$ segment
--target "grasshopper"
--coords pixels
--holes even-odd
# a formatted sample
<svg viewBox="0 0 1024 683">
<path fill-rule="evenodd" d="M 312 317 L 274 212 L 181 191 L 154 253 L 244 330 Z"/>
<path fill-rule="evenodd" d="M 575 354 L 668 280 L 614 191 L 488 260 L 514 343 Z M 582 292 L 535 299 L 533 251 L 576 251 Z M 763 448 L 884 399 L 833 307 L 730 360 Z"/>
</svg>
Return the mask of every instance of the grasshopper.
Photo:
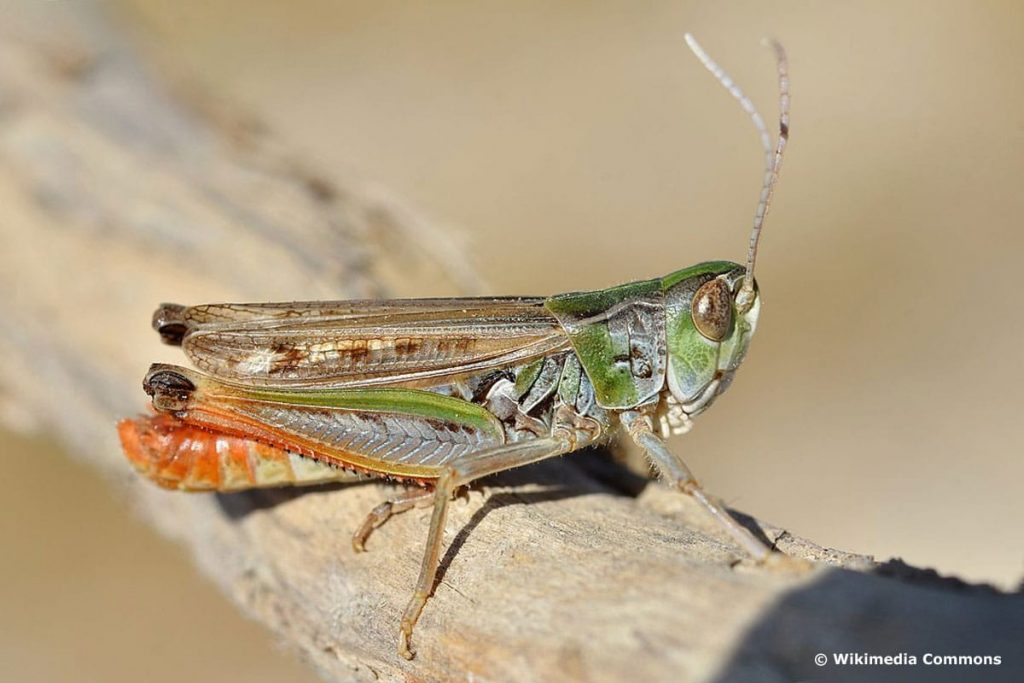
<svg viewBox="0 0 1024 683">
<path fill-rule="evenodd" d="M 788 138 L 788 67 L 783 47 L 773 42 L 779 75 L 779 133 L 775 145 L 754 105 L 690 35 L 685 36 L 691 51 L 752 117 L 765 153 L 765 175 L 750 237 L 746 266 L 722 261 L 702 263 L 662 277 L 594 291 L 539 297 L 465 298 L 159 306 L 152 323 L 166 344 L 179 345 L 200 372 L 171 365 L 153 364 L 142 382 L 156 413 L 119 422 L 119 433 L 127 457 L 142 474 L 171 489 L 232 491 L 255 487 L 322 483 L 366 475 L 394 479 L 414 486 L 375 508 L 353 535 L 354 550 L 362 552 L 369 534 L 392 516 L 420 505 L 433 505 L 424 558 L 415 590 L 401 619 L 398 652 L 410 659 L 412 631 L 434 587 L 449 504 L 459 489 L 482 477 L 603 442 L 625 431 L 670 485 L 696 499 L 751 558 L 763 562 L 771 551 L 698 484 L 683 460 L 668 449 L 663 438 L 683 432 L 727 388 L 746 353 L 758 320 L 761 299 L 753 275 L 759 240 Z"/>
</svg>

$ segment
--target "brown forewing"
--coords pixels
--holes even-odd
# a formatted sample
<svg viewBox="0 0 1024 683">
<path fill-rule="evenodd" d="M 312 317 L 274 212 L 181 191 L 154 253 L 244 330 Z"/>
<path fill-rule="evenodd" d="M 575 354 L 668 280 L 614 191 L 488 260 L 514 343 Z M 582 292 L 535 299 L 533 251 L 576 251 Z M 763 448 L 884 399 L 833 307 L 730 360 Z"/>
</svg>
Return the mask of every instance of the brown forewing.
<svg viewBox="0 0 1024 683">
<path fill-rule="evenodd" d="M 313 302 L 276 304 L 220 304 L 185 308 L 181 318 L 186 328 L 182 346 L 196 367 L 225 380 L 263 385 L 341 387 L 400 385 L 419 386 L 441 383 L 479 371 L 514 365 L 567 348 L 570 344 L 559 323 L 546 311 L 541 298 L 477 298 L 469 299 L 422 299 L 387 301 Z"/>
</svg>

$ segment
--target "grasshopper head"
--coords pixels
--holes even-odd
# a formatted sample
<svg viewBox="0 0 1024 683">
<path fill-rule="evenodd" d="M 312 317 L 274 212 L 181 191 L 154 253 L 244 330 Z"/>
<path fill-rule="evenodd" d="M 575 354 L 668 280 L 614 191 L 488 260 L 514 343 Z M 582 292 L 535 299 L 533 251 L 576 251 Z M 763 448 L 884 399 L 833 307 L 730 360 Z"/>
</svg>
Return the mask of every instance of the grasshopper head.
<svg viewBox="0 0 1024 683">
<path fill-rule="evenodd" d="M 712 262 L 698 265 L 670 275 L 662 280 L 666 311 L 667 373 L 666 384 L 673 397 L 689 416 L 699 414 L 730 384 L 734 373 L 744 358 L 756 326 L 760 307 L 760 298 L 756 284 L 752 282 L 747 295 L 745 267 L 729 262 Z"/>
<path fill-rule="evenodd" d="M 779 111 L 778 134 L 773 151 L 770 136 L 763 119 L 750 100 L 688 33 L 685 38 L 692 51 L 709 71 L 750 116 L 761 140 L 765 163 L 762 187 L 750 236 L 746 267 L 727 262 L 710 262 L 683 270 L 662 279 L 666 309 L 667 372 L 666 383 L 671 394 L 687 416 L 699 414 L 730 384 L 733 374 L 743 360 L 756 326 L 760 307 L 759 293 L 753 275 L 761 232 L 772 199 L 789 133 L 789 83 L 787 58 L 781 45 L 773 41 L 768 43 L 776 55 L 779 89 Z"/>
</svg>

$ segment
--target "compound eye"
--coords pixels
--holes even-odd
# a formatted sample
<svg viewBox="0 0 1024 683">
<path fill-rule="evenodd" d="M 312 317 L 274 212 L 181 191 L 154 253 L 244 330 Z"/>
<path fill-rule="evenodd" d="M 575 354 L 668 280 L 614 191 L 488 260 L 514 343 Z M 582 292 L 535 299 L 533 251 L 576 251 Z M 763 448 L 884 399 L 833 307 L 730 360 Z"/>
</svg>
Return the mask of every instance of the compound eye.
<svg viewBox="0 0 1024 683">
<path fill-rule="evenodd" d="M 722 342 L 732 330 L 733 314 L 732 297 L 728 286 L 724 280 L 716 278 L 704 284 L 698 289 L 693 298 L 691 308 L 692 318 L 697 329 L 705 338 L 715 342 Z"/>
</svg>

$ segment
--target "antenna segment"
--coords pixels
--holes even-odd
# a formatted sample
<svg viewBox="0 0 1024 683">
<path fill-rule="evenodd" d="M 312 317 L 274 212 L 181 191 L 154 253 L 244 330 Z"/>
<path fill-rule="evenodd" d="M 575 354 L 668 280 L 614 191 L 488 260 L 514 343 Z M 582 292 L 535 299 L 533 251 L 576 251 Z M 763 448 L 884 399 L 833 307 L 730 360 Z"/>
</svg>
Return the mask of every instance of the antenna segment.
<svg viewBox="0 0 1024 683">
<path fill-rule="evenodd" d="M 779 134 L 773 151 L 771 137 L 763 119 L 752 102 L 731 78 L 705 51 L 690 33 L 684 35 L 688 46 L 702 64 L 737 101 L 753 122 L 758 132 L 764 153 L 764 177 L 750 237 L 746 273 L 736 300 L 740 312 L 745 312 L 753 305 L 754 283 L 753 276 L 761 231 L 772 199 L 789 133 L 789 90 L 788 61 L 784 48 L 775 40 L 766 40 L 765 44 L 772 48 L 776 57 L 779 85 Z"/>
</svg>

